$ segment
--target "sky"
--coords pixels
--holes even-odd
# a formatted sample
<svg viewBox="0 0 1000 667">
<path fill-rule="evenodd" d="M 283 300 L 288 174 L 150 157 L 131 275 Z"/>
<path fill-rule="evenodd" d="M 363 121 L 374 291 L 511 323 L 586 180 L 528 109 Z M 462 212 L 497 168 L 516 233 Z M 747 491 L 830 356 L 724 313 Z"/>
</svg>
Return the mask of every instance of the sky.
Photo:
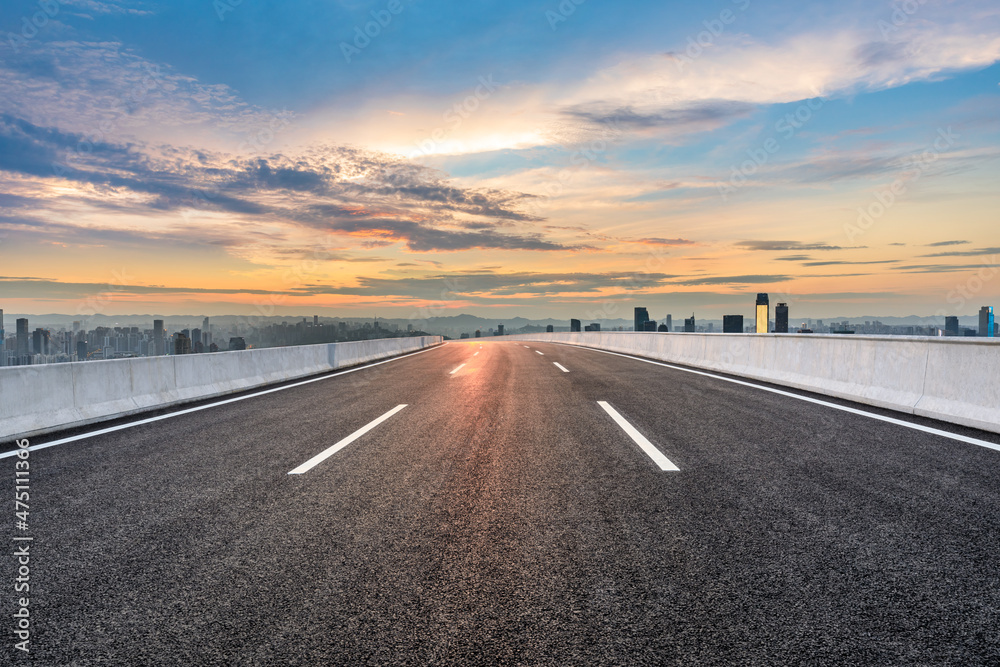
<svg viewBox="0 0 1000 667">
<path fill-rule="evenodd" d="M 994 0 L 810 1 L 758 0 L 603 2 L 599 0 L 442 2 L 429 1 L 93 0 L 6 0 L 0 20 L 0 305 L 9 313 L 383 316 L 422 319 L 466 313 L 489 317 L 629 319 L 634 306 L 646 306 L 654 318 L 752 313 L 758 291 L 789 304 L 792 319 L 861 315 L 972 315 L 983 305 L 1000 305 L 1000 4 Z"/>
</svg>

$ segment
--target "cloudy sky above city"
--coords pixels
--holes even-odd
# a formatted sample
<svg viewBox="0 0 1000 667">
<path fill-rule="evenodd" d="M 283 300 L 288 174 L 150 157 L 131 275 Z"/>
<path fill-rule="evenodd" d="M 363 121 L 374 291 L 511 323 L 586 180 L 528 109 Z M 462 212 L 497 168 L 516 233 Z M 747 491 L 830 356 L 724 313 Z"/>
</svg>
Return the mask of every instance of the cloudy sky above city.
<svg viewBox="0 0 1000 667">
<path fill-rule="evenodd" d="M 0 27 L 0 298 L 7 313 L 108 313 L 209 314 L 434 315 L 630 317 L 633 305 L 647 305 L 652 316 L 751 312 L 757 291 L 791 303 L 794 317 L 971 314 L 1000 297 L 1000 241 L 1000 5 L 994 0 L 796 2 L 745 0 L 608 3 L 599 0 L 504 2 L 175 0 L 153 1 L 45 0 L 5 2 Z"/>
</svg>

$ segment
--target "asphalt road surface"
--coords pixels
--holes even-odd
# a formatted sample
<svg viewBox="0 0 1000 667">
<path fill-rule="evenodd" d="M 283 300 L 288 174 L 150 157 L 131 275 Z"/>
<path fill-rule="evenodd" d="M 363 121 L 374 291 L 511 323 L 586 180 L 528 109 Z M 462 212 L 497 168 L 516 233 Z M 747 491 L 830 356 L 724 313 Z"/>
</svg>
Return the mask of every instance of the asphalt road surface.
<svg viewBox="0 0 1000 667">
<path fill-rule="evenodd" d="M 30 453 L 30 530 L 16 531 L 10 516 L 2 539 L 15 550 L 14 537 L 30 535 L 30 654 L 15 649 L 17 557 L 3 557 L 5 615 L 0 664 L 77 665 L 1000 665 L 1000 452 L 789 396 L 632 359 L 569 346 L 475 339 L 447 345 L 364 369 Z M 997 436 L 896 414 L 899 419 L 997 443 Z M 13 496 L 15 458 L 4 458 L 5 479 Z M 34 446 L 61 438 L 56 435 L 31 440 Z"/>
</svg>

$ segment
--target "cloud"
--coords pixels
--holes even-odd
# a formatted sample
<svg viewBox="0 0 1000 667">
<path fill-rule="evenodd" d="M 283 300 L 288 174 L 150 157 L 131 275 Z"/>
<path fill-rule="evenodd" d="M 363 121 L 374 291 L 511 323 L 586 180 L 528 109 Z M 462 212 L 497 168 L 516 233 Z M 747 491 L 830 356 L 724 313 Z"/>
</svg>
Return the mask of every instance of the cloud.
<svg viewBox="0 0 1000 667">
<path fill-rule="evenodd" d="M 631 106 L 612 108 L 603 103 L 580 104 L 562 111 L 563 116 L 573 121 L 579 121 L 594 128 L 606 128 L 615 133 L 622 132 L 639 132 L 652 129 L 665 129 L 675 132 L 692 132 L 709 130 L 745 117 L 753 111 L 754 107 L 746 103 L 723 100 L 710 100 L 674 107 L 637 111 Z"/>
<path fill-rule="evenodd" d="M 709 285 L 761 284 L 779 283 L 792 280 L 792 276 L 782 275 L 741 275 L 739 276 L 717 276 L 701 278 L 689 278 L 673 282 L 672 284 L 688 286 Z"/>
<path fill-rule="evenodd" d="M 940 247 L 949 246 L 970 244 L 970 242 L 965 240 L 952 240 L 950 241 L 944 241 L 928 244 L 924 247 Z"/>
<path fill-rule="evenodd" d="M 378 241 L 404 241 L 410 250 L 417 252 L 466 250 L 475 249 L 525 250 L 549 251 L 556 250 L 579 250 L 586 246 L 568 246 L 546 240 L 537 234 L 525 235 L 502 234 L 491 231 L 454 231 L 435 228 L 412 221 L 389 219 L 371 219 L 367 220 L 343 220 L 330 223 L 324 227 L 330 230 Z"/>
<path fill-rule="evenodd" d="M 843 247 L 830 245 L 824 242 L 816 243 L 804 243 L 796 241 L 782 241 L 778 240 L 770 241 L 746 240 L 736 243 L 736 246 L 747 250 L 756 251 L 824 251 L 841 250 L 846 249 Z M 848 249 L 857 249 L 858 247 L 845 248 Z"/>
<path fill-rule="evenodd" d="M 990 255 L 996 256 L 996 255 L 1000 254 L 1000 246 L 966 251 L 952 251 L 920 255 L 920 257 L 972 257 Z"/>
<path fill-rule="evenodd" d="M 872 265 L 896 263 L 902 260 L 881 260 L 879 261 L 831 261 L 809 262 L 804 263 L 803 266 L 809 267 L 813 267 L 835 265 Z"/>
<path fill-rule="evenodd" d="M 367 247 L 379 247 L 399 241 L 415 252 L 481 249 L 559 251 L 590 248 L 548 239 L 536 230 L 510 230 L 511 225 L 535 222 L 539 219 L 518 209 L 531 195 L 495 189 L 460 188 L 449 184 L 441 173 L 387 155 L 342 147 L 321 147 L 308 154 L 295 156 L 277 155 L 245 159 L 212 152 L 129 144 L 92 143 L 90 151 L 80 154 L 74 149 L 87 139 L 83 135 L 40 126 L 4 113 L 0 117 L 0 171 L 55 181 L 71 181 L 85 186 L 76 196 L 94 207 L 112 207 L 135 214 L 188 210 L 215 211 L 265 220 L 280 220 L 286 225 L 360 238 Z"/>
<path fill-rule="evenodd" d="M 653 237 L 655 238 L 643 238 L 630 242 L 648 245 L 673 247 L 697 245 L 697 242 L 682 238 L 666 239 Z"/>
</svg>

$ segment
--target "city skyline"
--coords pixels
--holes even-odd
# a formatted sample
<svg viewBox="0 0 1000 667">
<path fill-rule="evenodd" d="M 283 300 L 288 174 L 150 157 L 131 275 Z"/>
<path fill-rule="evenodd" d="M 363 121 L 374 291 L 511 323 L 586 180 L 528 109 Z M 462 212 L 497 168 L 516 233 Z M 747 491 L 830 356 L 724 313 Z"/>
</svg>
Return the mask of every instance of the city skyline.
<svg viewBox="0 0 1000 667">
<path fill-rule="evenodd" d="M 465 313 L 494 318 L 630 319 L 634 308 L 720 320 L 763 291 L 793 311 L 792 320 L 874 316 L 977 316 L 981 306 L 1000 302 L 1000 250 L 995 229 L 1000 165 L 1000 8 L 988 1 L 840 4 L 745 0 L 704 3 L 631 3 L 627 9 L 590 3 L 522 2 L 438 10 L 418 2 L 317 5 L 295 1 L 271 7 L 222 2 L 144 2 L 131 8 L 109 2 L 17 2 L 0 24 L 0 74 L 6 94 L 0 104 L 0 298 L 8 313 L 194 314 L 382 316 L 415 319 Z"/>
</svg>

